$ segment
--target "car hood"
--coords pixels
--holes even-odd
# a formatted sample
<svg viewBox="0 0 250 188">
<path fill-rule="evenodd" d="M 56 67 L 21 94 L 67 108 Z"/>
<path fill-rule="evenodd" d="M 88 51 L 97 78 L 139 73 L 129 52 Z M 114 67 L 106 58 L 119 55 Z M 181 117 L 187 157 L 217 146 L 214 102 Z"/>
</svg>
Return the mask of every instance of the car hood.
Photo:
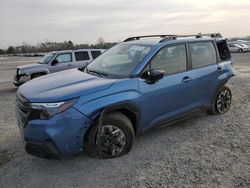
<svg viewBox="0 0 250 188">
<path fill-rule="evenodd" d="M 82 96 L 97 92 L 103 90 L 108 89 L 111 85 L 117 81 L 114 79 L 110 79 L 99 77 L 82 72 L 77 69 L 70 69 L 72 70 L 63 71 L 56 73 L 40 77 L 30 81 L 20 86 L 18 92 L 31 102 L 55 102 L 62 101 Z"/>
<path fill-rule="evenodd" d="M 28 64 L 26 65 L 22 65 L 17 67 L 17 69 L 21 69 L 22 70 L 26 69 L 30 69 L 37 68 L 35 69 L 41 68 L 47 66 L 44 64 Z"/>
</svg>

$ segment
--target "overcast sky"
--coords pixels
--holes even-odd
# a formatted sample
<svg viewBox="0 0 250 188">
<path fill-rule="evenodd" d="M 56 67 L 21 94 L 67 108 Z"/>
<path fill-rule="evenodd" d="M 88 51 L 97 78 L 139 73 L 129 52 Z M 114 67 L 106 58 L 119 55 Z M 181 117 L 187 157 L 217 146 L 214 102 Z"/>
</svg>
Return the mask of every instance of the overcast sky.
<svg viewBox="0 0 250 188">
<path fill-rule="evenodd" d="M 0 47 L 6 47 L 10 45 L 22 44 L 24 42 L 31 44 L 37 44 L 38 42 L 71 40 L 75 43 L 82 43 L 87 42 L 91 43 L 95 42 L 97 38 L 102 37 L 107 41 L 120 41 L 129 36 L 147 34 L 189 34 L 201 32 L 221 32 L 225 37 L 250 35 L 250 0 L 93 0 L 89 1 L 85 0 L 0 0 Z"/>
</svg>

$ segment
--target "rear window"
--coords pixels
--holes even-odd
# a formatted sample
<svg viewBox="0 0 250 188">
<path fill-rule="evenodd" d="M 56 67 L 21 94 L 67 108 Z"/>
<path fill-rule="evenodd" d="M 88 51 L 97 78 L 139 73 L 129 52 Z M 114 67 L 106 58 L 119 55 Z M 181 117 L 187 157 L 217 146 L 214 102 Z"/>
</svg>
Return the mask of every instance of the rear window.
<svg viewBox="0 0 250 188">
<path fill-rule="evenodd" d="M 101 51 L 91 51 L 91 52 L 93 59 L 96 59 L 100 54 L 101 56 Z"/>
<path fill-rule="evenodd" d="M 193 68 L 197 68 L 206 66 L 210 65 L 215 64 L 217 63 L 217 59 L 216 52 L 214 45 L 212 42 L 200 42 L 198 43 L 191 43 L 190 46 L 192 61 L 192 66 Z"/>
<path fill-rule="evenodd" d="M 230 50 L 229 49 L 226 41 L 224 40 L 219 41 L 215 42 L 217 43 L 217 48 L 219 52 L 220 60 L 223 61 L 230 60 L 231 58 Z"/>
<path fill-rule="evenodd" d="M 80 52 L 75 52 L 75 55 L 76 61 L 80 61 L 89 60 L 89 58 L 90 60 L 89 55 L 87 51 L 84 51 Z"/>
</svg>

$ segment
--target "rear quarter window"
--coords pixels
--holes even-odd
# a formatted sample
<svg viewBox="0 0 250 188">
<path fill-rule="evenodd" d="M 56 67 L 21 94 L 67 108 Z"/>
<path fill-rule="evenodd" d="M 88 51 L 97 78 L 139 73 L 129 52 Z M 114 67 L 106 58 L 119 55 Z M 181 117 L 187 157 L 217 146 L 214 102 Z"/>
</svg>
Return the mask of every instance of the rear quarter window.
<svg viewBox="0 0 250 188">
<path fill-rule="evenodd" d="M 220 40 L 222 41 L 218 41 L 216 42 L 218 51 L 219 53 L 220 61 L 224 61 L 232 59 L 231 58 L 230 50 L 229 49 L 226 41 L 224 40 Z"/>
<path fill-rule="evenodd" d="M 214 64 L 218 63 L 217 62 L 217 57 L 215 47 L 213 43 L 211 42 L 200 42 L 198 43 L 192 43 L 191 42 L 190 47 L 192 62 L 192 68 L 196 68 L 203 67 Z"/>
</svg>

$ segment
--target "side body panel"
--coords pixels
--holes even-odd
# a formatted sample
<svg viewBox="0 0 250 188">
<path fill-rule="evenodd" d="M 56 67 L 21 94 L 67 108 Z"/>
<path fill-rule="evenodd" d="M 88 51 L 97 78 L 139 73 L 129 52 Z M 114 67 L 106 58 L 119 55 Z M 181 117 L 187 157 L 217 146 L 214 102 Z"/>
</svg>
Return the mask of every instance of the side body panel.
<svg viewBox="0 0 250 188">
<path fill-rule="evenodd" d="M 139 100 L 140 96 L 140 94 L 138 90 L 138 83 L 136 78 L 132 78 L 134 79 L 125 79 L 119 80 L 115 83 L 113 84 L 111 88 L 94 93 L 86 96 L 80 97 L 76 104 L 73 106 L 77 109 L 84 114 L 91 118 L 93 118 L 101 111 L 105 108 L 116 105 L 123 104 L 129 104 L 135 107 L 135 108 L 139 108 L 140 104 Z"/>
</svg>

